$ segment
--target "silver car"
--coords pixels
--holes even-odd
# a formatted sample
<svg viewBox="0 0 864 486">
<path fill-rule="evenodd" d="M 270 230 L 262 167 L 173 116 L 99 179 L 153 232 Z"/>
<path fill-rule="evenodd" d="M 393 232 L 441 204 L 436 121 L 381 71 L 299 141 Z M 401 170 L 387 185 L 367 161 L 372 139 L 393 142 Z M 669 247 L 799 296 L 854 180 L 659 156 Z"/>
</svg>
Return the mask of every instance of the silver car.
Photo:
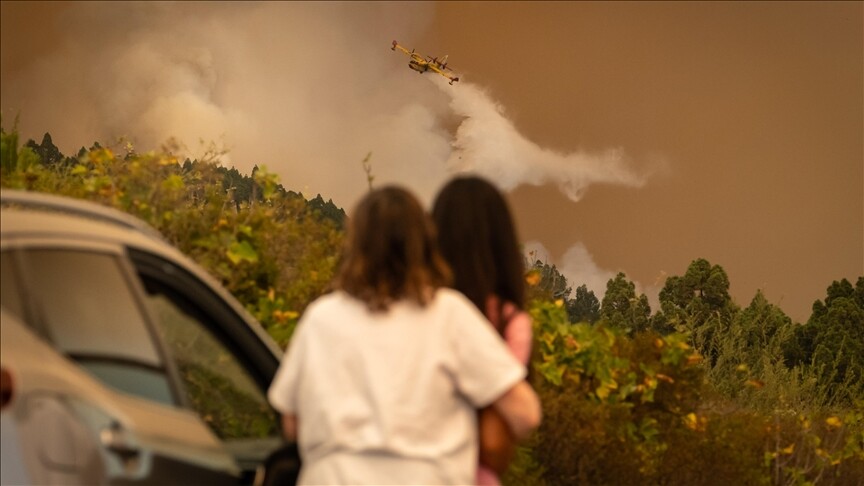
<svg viewBox="0 0 864 486">
<path fill-rule="evenodd" d="M 0 484 L 253 484 L 256 470 L 271 453 L 282 446 L 279 418 L 266 401 L 266 390 L 278 366 L 281 351 L 237 301 L 199 267 L 166 242 L 152 228 L 126 214 L 91 203 L 71 199 L 3 189 L 0 222 L 0 295 L 2 332 L 0 363 L 2 370 L 2 460 L 0 464 Z"/>
</svg>

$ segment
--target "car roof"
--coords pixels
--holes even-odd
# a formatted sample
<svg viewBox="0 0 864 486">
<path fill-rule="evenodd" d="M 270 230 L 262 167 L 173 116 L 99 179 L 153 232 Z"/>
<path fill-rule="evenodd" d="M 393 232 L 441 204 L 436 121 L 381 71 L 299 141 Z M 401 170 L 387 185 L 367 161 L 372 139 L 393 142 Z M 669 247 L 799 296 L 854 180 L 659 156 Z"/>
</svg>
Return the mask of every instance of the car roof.
<svg viewBox="0 0 864 486">
<path fill-rule="evenodd" d="M 155 238 L 162 239 L 161 234 L 156 230 L 139 219 L 115 209 L 87 201 L 49 194 L 9 189 L 1 189 L 0 194 L 0 203 L 3 207 L 12 206 L 27 209 L 61 212 L 62 213 L 92 220 L 98 220 L 118 226 L 136 230 Z"/>
<path fill-rule="evenodd" d="M 113 243 L 146 250 L 171 259 L 181 260 L 185 263 L 189 261 L 183 254 L 164 239 L 160 232 L 143 221 L 119 210 L 88 201 L 63 196 L 8 189 L 0 189 L 0 236 L 5 240 L 21 238 L 44 238 Z"/>
</svg>

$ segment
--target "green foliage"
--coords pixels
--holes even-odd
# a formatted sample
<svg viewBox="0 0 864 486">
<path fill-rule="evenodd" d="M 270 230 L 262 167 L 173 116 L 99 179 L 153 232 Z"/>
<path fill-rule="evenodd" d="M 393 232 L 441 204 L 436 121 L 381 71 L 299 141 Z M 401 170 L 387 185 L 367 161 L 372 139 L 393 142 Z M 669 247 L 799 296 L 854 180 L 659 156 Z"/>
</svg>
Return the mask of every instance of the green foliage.
<svg viewBox="0 0 864 486">
<path fill-rule="evenodd" d="M 535 372 L 533 384 L 540 395 L 544 408 L 544 422 L 536 434 L 533 460 L 544 481 L 549 484 L 629 484 L 654 474 L 667 448 L 665 437 L 670 428 L 686 427 L 681 418 L 697 409 L 700 394 L 702 370 L 698 365 L 700 358 L 686 342 L 686 336 L 674 335 L 662 337 L 644 332 L 632 340 L 617 330 L 586 324 L 569 325 L 563 305 L 535 300 L 530 310 L 535 324 L 535 344 L 538 350 L 532 365 Z M 525 468 L 524 459 L 513 467 Z"/>
<path fill-rule="evenodd" d="M 704 355 L 713 365 L 719 357 L 718 341 L 723 334 L 727 333 L 738 310 L 728 293 L 729 281 L 726 272 L 718 265 L 713 265 L 704 259 L 697 259 L 690 264 L 684 276 L 675 276 L 669 277 L 659 295 L 662 317 L 657 318 L 655 322 L 690 335 L 692 345 Z"/>
<path fill-rule="evenodd" d="M 510 471 L 501 478 L 505 484 L 859 484 L 864 477 L 864 425 L 859 417 L 861 405 L 836 412 L 813 406 L 813 393 L 818 390 L 819 377 L 805 369 L 785 367 L 782 347 L 794 332 L 790 318 L 758 292 L 748 307 L 739 313 L 730 300 L 725 302 L 723 278 L 715 278 L 714 299 L 703 299 L 698 287 L 703 282 L 691 271 L 692 290 L 686 295 L 696 302 L 680 299 L 682 311 L 677 317 L 685 332 L 662 335 L 650 331 L 631 334 L 621 327 L 612 328 L 602 319 L 598 325 L 570 324 L 563 299 L 552 300 L 548 288 L 532 289 L 531 314 L 534 321 L 535 351 L 530 378 L 543 403 L 544 419 L 539 430 L 523 444 Z M 726 328 L 715 336 L 710 350 L 716 353 L 715 363 L 705 359 L 692 347 L 694 323 L 716 319 L 718 313 L 726 319 Z M 620 288 L 630 304 L 634 295 L 622 275 L 609 283 Z M 833 302 L 848 298 L 848 292 L 834 292 Z M 529 283 L 541 284 L 540 274 L 529 273 Z M 708 266 L 709 274 L 724 275 L 721 268 Z M 682 290 L 676 283 L 675 277 L 666 290 Z M 609 302 L 611 306 L 622 303 L 620 299 Z M 834 425 L 815 427 L 814 423 Z"/>
<path fill-rule="evenodd" d="M 757 292 L 749 306 L 736 315 L 727 332 L 718 336 L 715 342 L 718 357 L 706 373 L 713 387 L 726 396 L 737 400 L 739 404 L 747 403 L 751 407 L 762 410 L 769 410 L 781 403 L 785 407 L 797 402 L 793 407 L 798 410 L 804 390 L 800 377 L 793 371 L 787 369 L 783 360 L 782 348 L 792 335 L 792 321 L 777 307 L 769 303 L 761 292 Z"/>
<path fill-rule="evenodd" d="M 0 127 L 0 175 L 16 173 L 20 173 L 24 184 L 32 183 L 32 180 L 37 177 L 41 168 L 39 155 L 30 147 L 26 147 L 18 148 L 18 134 L 15 129 L 9 134 Z"/>
<path fill-rule="evenodd" d="M 555 266 L 547 263 L 536 260 L 530 267 L 539 279 L 529 290 L 529 297 L 539 297 L 551 300 L 563 299 L 568 299 L 572 290 L 568 284 L 566 279 Z"/>
<path fill-rule="evenodd" d="M 46 132 L 43 138 L 42 143 L 38 145 L 32 140 L 27 142 L 26 147 L 31 149 L 39 158 L 43 164 L 50 166 L 62 163 L 74 164 L 74 159 L 66 158 L 53 143 L 52 139 L 49 133 Z"/>
<path fill-rule="evenodd" d="M 723 268 L 701 259 L 692 262 L 685 275 L 669 277 L 660 296 L 661 310 L 651 317 L 645 296 L 636 297 L 634 285 L 621 274 L 610 280 L 602 306 L 583 284 L 571 299 L 571 286 L 555 267 L 536 261 L 526 276 L 535 339 L 530 378 L 543 403 L 544 423 L 518 450 L 510 470 L 501 477 L 505 484 L 861 484 L 864 479 L 864 398 L 861 375 L 864 335 L 864 276 L 853 286 L 845 280 L 833 283 L 805 325 L 796 325 L 760 293 L 741 311 L 728 296 L 729 280 Z M 30 142 L 19 148 L 17 131 L 0 131 L 0 185 L 77 197 L 121 209 L 146 221 L 224 284 L 284 347 L 306 305 L 325 292 L 335 270 L 343 236 L 344 213 L 319 195 L 311 201 L 284 189 L 266 167 L 256 167 L 250 177 L 218 165 L 218 153 L 181 164 L 168 150 L 139 154 L 128 144 L 120 151 L 97 144 L 64 158 L 46 135 L 40 145 Z M 225 438 L 253 429 L 260 435 L 271 435 L 274 420 L 257 403 L 202 367 L 188 363 L 182 369 L 193 400 Z M 249 414 L 226 414 L 239 405 L 249 409 Z"/>
<path fill-rule="evenodd" d="M 773 484 L 804 485 L 812 485 L 824 482 L 835 485 L 859 485 L 864 477 L 864 416 L 859 407 L 857 410 L 849 411 L 840 416 L 819 414 L 812 415 L 802 414 L 795 416 L 775 416 L 773 423 L 768 429 L 770 433 L 770 442 L 764 454 L 764 463 L 770 467 Z"/>
<path fill-rule="evenodd" d="M 3 174 L 11 173 L 17 169 L 18 145 L 18 133 L 14 130 L 10 133 L 6 133 L 5 130 L 0 129 L 0 168 Z"/>
<path fill-rule="evenodd" d="M 582 322 L 593 323 L 599 320 L 600 316 L 600 302 L 595 295 L 593 291 L 588 290 L 586 285 L 583 284 L 577 288 L 573 299 L 567 302 L 567 309 L 571 322 Z"/>
<path fill-rule="evenodd" d="M 595 323 L 600 317 L 600 303 L 593 291 L 589 291 L 584 284 L 577 288 L 575 297 L 571 298 L 572 289 L 565 278 L 555 266 L 536 259 L 533 264 L 526 263 L 526 267 L 531 269 L 528 278 L 534 283 L 528 287 L 528 300 L 535 299 L 544 299 L 553 301 L 561 300 L 567 313 L 569 322 L 574 323 L 582 322 Z"/>
<path fill-rule="evenodd" d="M 600 317 L 609 327 L 621 330 L 630 335 L 648 329 L 651 311 L 647 297 L 643 294 L 637 297 L 635 291 L 635 284 L 627 279 L 625 273 L 618 273 L 614 279 L 609 280 L 601 306 Z"/>
<path fill-rule="evenodd" d="M 331 199 L 324 201 L 324 200 L 319 193 L 316 197 L 308 201 L 308 206 L 311 211 L 319 217 L 329 219 L 335 223 L 340 229 L 344 228 L 346 216 L 344 210 L 335 205 Z"/>
<path fill-rule="evenodd" d="M 859 277 L 854 288 L 848 280 L 835 281 L 827 288 L 825 302 L 817 300 L 813 305 L 813 312 L 807 323 L 795 328 L 794 338 L 785 344 L 784 353 L 787 365 L 808 368 L 814 373 L 830 401 L 847 404 L 864 396 L 864 277 Z"/>
<path fill-rule="evenodd" d="M 697 259 L 690 264 L 684 276 L 675 276 L 669 277 L 660 293 L 661 308 L 670 320 L 684 326 L 689 322 L 694 323 L 703 323 L 711 318 L 712 314 L 719 313 L 731 314 L 734 310 L 731 298 L 728 292 L 729 286 L 728 276 L 720 265 L 711 265 L 707 260 Z"/>
<path fill-rule="evenodd" d="M 322 204 L 311 204 L 298 194 L 285 191 L 275 175 L 257 167 L 250 178 L 218 165 L 218 154 L 210 153 L 201 160 L 179 163 L 169 150 L 139 154 L 127 143 L 124 156 L 117 155 L 114 150 L 96 144 L 89 150 L 80 152 L 73 165 L 61 164 L 43 165 L 30 147 L 17 148 L 17 133 L 2 133 L 3 170 L 0 179 L 2 186 L 64 195 L 89 200 L 127 212 L 144 220 L 162 233 L 168 241 L 205 268 L 236 296 L 283 347 L 287 345 L 298 317 L 310 302 L 325 292 L 334 273 L 343 238 L 342 221 L 321 213 Z"/>
<path fill-rule="evenodd" d="M 188 396 L 192 402 L 192 407 L 199 412 L 205 421 L 221 439 L 242 439 L 278 436 L 278 421 L 268 405 L 252 398 L 219 374 L 213 372 L 211 368 L 190 362 L 180 362 L 179 371 L 187 388 Z"/>
</svg>

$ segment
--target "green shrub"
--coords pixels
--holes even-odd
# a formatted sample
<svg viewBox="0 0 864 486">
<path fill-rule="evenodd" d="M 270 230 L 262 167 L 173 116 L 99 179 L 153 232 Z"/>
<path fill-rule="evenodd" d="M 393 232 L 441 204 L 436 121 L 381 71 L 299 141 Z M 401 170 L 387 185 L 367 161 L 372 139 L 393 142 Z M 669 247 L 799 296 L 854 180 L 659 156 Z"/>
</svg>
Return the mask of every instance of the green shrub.
<svg viewBox="0 0 864 486">
<path fill-rule="evenodd" d="M 4 187 L 57 194 L 93 201 L 137 216 L 161 232 L 167 240 L 206 269 L 239 299 L 281 346 L 286 346 L 299 316 L 308 304 L 327 290 L 340 254 L 343 232 L 339 223 L 319 216 L 302 197 L 281 190 L 276 176 L 263 168 L 255 171 L 253 179 L 261 199 L 239 201 L 222 184 L 225 170 L 218 166 L 218 154 L 210 154 L 200 161 L 181 165 L 169 150 L 139 154 L 127 145 L 123 156 L 97 144 L 91 150 L 82 152 L 71 164 L 42 165 L 33 151 L 28 148 L 17 149 L 17 134 L 2 132 L 3 160 L 0 183 Z M 22 165 L 32 155 L 36 160 Z"/>
<path fill-rule="evenodd" d="M 741 313 L 728 297 L 728 280 L 721 268 L 698 259 L 684 278 L 670 278 L 661 297 L 666 306 L 661 314 L 664 333 L 681 328 L 685 333 L 656 334 L 642 331 L 629 336 L 602 324 L 571 324 L 567 311 L 580 307 L 579 315 L 594 315 L 597 299 L 583 291 L 581 302 L 567 300 L 570 286 L 551 269 L 552 281 L 537 285 L 544 277 L 536 269 L 528 275 L 535 340 L 530 379 L 542 400 L 544 419 L 539 429 L 520 446 L 510 470 L 501 477 L 504 484 L 697 484 L 848 485 L 864 483 L 864 403 L 860 393 L 858 341 L 843 336 L 857 336 L 864 293 L 864 278 L 853 288 L 840 282 L 829 288 L 829 297 L 811 324 L 823 326 L 813 333 L 790 331 L 788 318 L 759 296 Z M 284 348 L 299 317 L 308 303 L 326 291 L 339 259 L 343 232 L 337 212 L 319 197 L 312 203 L 281 188 L 276 177 L 264 168 L 254 171 L 251 182 L 218 166 L 218 155 L 181 165 L 170 151 L 138 154 L 128 145 L 123 156 L 98 144 L 61 163 L 44 165 L 30 147 L 19 148 L 17 133 L 0 132 L 0 186 L 85 198 L 143 218 L 226 286 Z M 190 365 L 184 372 L 199 386 L 198 398 L 212 388 L 227 397 L 221 405 L 209 399 L 198 404 L 226 437 L 251 428 L 270 435 L 273 419 L 251 404 L 244 424 L 224 421 L 224 403 L 253 403 L 202 369 Z M 842 343 L 841 367 L 830 368 L 829 343 Z M 692 346 L 710 351 L 711 360 L 703 360 Z M 787 368 L 783 357 L 803 362 Z M 238 185 L 248 197 L 238 197 Z"/>
</svg>

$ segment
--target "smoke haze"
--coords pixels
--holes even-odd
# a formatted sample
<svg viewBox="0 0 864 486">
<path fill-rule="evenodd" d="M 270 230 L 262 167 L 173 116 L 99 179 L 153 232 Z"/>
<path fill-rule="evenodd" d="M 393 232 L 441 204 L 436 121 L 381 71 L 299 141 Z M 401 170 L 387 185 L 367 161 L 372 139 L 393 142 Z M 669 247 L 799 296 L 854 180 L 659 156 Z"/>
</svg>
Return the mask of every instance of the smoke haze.
<svg viewBox="0 0 864 486">
<path fill-rule="evenodd" d="M 63 153 L 126 136 L 139 151 L 157 148 L 170 137 L 182 141 L 191 156 L 200 156 L 212 142 L 229 151 L 223 163 L 248 174 L 256 164 L 278 174 L 284 186 L 312 197 L 319 193 L 349 211 L 368 186 L 361 162 L 369 152 L 375 184 L 399 183 L 413 190 L 427 205 L 443 182 L 456 173 L 475 172 L 493 180 L 508 193 L 523 240 L 540 242 L 575 287 L 585 282 L 600 297 L 607 278 L 622 270 L 654 303 L 664 272 L 680 276 L 692 260 L 704 257 L 728 270 L 735 300 L 745 306 L 759 288 L 798 321 L 806 320 L 812 303 L 834 279 L 855 278 L 864 271 L 864 89 L 864 33 L 861 2 L 19 2 L 0 2 L 0 107 L 6 129 L 19 112 L 21 138 L 39 141 L 47 130 Z M 393 39 L 428 56 L 450 54 L 450 64 L 463 80 L 450 87 L 441 76 L 412 72 L 405 55 L 388 49 Z"/>
<path fill-rule="evenodd" d="M 426 4 L 282 3 L 245 4 L 192 2 L 175 4 L 123 2 L 56 5 L 64 20 L 49 51 L 14 73 L 3 70 L 3 114 L 20 113 L 23 136 L 40 140 L 40 130 L 48 130 L 63 153 L 75 152 L 81 143 L 108 142 L 126 136 L 140 150 L 152 150 L 172 137 L 186 148 L 188 156 L 199 156 L 213 144 L 229 151 L 223 162 L 248 174 L 256 163 L 281 175 L 285 187 L 326 196 L 349 209 L 367 187 L 360 162 L 369 151 L 376 184 L 399 183 L 411 188 L 428 204 L 439 186 L 454 172 L 475 172 L 491 178 L 505 191 L 523 184 L 557 183 L 570 199 L 577 201 L 589 185 L 599 182 L 637 187 L 644 182 L 627 166 L 620 148 L 597 154 L 558 154 L 524 138 L 503 114 L 503 109 L 480 88 L 465 81 L 454 87 L 432 73 L 421 76 L 406 68 L 408 57 L 388 50 L 391 35 L 400 35 L 405 42 L 424 30 L 434 11 Z"/>
<path fill-rule="evenodd" d="M 550 183 L 557 184 L 562 192 L 576 203 L 591 184 L 602 183 L 638 187 L 645 182 L 626 163 L 622 149 L 611 149 L 599 154 L 577 153 L 559 153 L 542 147 L 532 142 L 519 133 L 512 122 L 504 114 L 503 107 L 496 103 L 476 85 L 466 83 L 450 91 L 452 112 L 464 119 L 458 128 L 453 144 L 454 150 L 447 163 L 453 170 L 475 172 L 496 181 L 502 189 L 509 190 L 523 184 L 540 185 Z M 436 80 L 442 86 L 447 84 Z"/>
<path fill-rule="evenodd" d="M 369 151 L 376 184 L 398 183 L 409 187 L 428 205 L 439 187 L 453 174 L 471 172 L 490 178 L 504 191 L 526 184 L 555 183 L 570 200 L 578 201 L 590 184 L 601 183 L 637 187 L 645 182 L 627 165 L 623 150 L 617 147 L 598 154 L 556 152 L 539 146 L 521 135 L 499 105 L 481 88 L 463 79 L 456 87 L 431 72 L 421 77 L 407 68 L 407 56 L 387 50 L 391 33 L 409 41 L 413 32 L 423 31 L 432 12 L 428 5 L 329 3 L 265 3 L 252 6 L 220 3 L 123 3 L 58 4 L 53 14 L 64 18 L 49 52 L 13 72 L 3 72 L 3 115 L 20 110 L 22 135 L 40 141 L 40 130 L 48 130 L 63 153 L 74 153 L 81 143 L 108 142 L 125 136 L 140 150 L 151 150 L 170 139 L 178 141 L 190 157 L 200 156 L 214 145 L 229 150 L 222 162 L 249 174 L 255 163 L 279 174 L 285 186 L 312 195 L 319 193 L 349 210 L 367 188 L 360 162 Z M 401 32 L 387 32 L 395 23 Z M 3 41 L 4 48 L 19 42 Z"/>
<path fill-rule="evenodd" d="M 613 270 L 602 268 L 597 264 L 594 257 L 583 242 L 578 242 L 569 247 L 559 259 L 553 258 L 546 246 L 538 241 L 531 240 L 524 244 L 524 251 L 531 261 L 540 261 L 551 265 L 555 265 L 559 272 L 565 277 L 572 288 L 571 298 L 575 296 L 575 289 L 584 284 L 588 290 L 593 292 L 600 302 L 604 298 L 609 280 L 614 279 L 618 272 L 628 273 L 622 269 Z M 660 275 L 655 281 L 647 285 L 634 280 L 629 277 L 627 279 L 634 282 L 636 295 L 645 294 L 652 309 L 659 309 L 659 293 L 665 281 L 665 275 Z"/>
</svg>

